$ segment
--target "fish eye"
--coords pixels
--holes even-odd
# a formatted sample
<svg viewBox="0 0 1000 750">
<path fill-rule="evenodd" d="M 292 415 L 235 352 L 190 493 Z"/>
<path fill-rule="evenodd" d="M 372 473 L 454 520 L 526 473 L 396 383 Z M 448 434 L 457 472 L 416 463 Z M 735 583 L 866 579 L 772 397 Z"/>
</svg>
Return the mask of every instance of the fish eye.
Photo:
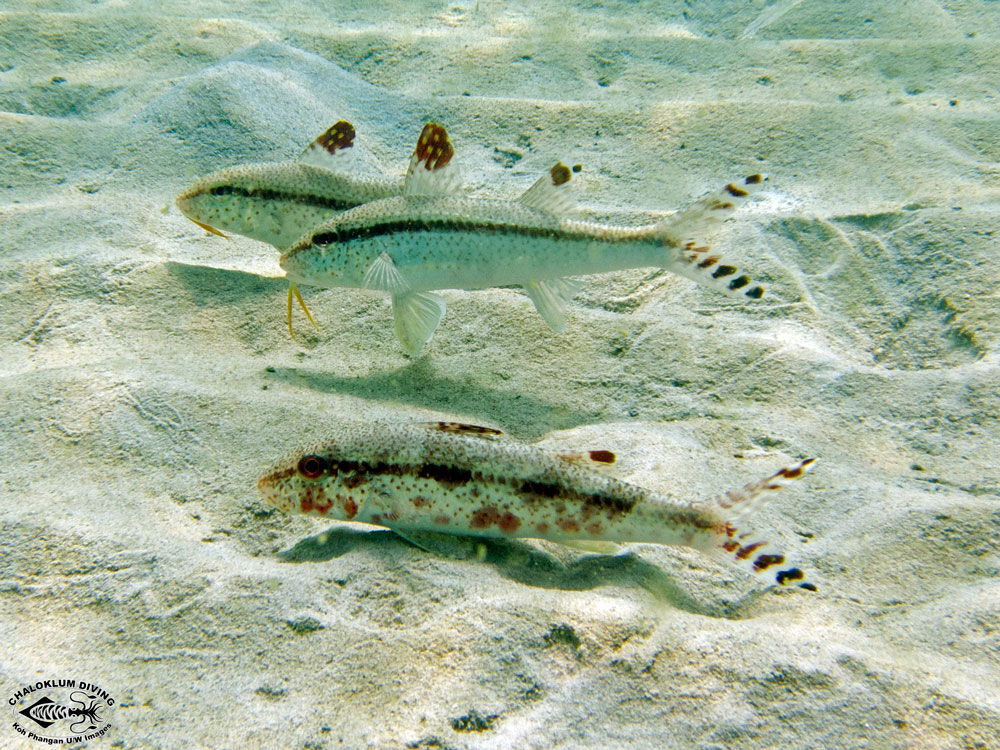
<svg viewBox="0 0 1000 750">
<path fill-rule="evenodd" d="M 337 236 L 336 232 L 330 231 L 326 231 L 315 235 L 311 238 L 311 243 L 315 245 L 327 245 L 335 243 L 337 240 Z"/>
<path fill-rule="evenodd" d="M 209 191 L 209 193 L 214 196 L 220 196 L 232 194 L 233 190 L 232 186 L 226 185 L 219 185 L 212 187 Z"/>
<path fill-rule="evenodd" d="M 327 465 L 326 459 L 320 456 L 314 455 L 307 455 L 300 460 L 297 467 L 299 474 L 308 479 L 314 479 L 320 476 L 326 471 Z"/>
</svg>

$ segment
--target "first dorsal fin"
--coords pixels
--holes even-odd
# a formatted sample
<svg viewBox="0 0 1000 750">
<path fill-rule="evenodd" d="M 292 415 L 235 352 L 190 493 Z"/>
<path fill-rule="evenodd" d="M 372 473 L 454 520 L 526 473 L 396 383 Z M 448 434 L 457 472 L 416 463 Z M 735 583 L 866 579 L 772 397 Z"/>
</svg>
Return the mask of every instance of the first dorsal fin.
<svg viewBox="0 0 1000 750">
<path fill-rule="evenodd" d="M 339 120 L 317 137 L 304 149 L 299 158 L 301 162 L 329 170 L 340 169 L 344 168 L 344 152 L 353 146 L 356 133 L 355 129 L 351 123 L 345 120 Z"/>
<path fill-rule="evenodd" d="M 461 186 L 457 168 L 451 162 L 454 155 L 454 149 L 446 130 L 440 125 L 428 122 L 422 129 L 409 164 L 404 184 L 404 196 L 431 196 L 452 193 Z"/>
<path fill-rule="evenodd" d="M 558 161 L 548 172 L 537 180 L 519 199 L 521 203 L 529 207 L 559 216 L 571 213 L 576 209 L 575 204 L 568 194 L 566 188 L 571 179 L 572 171 L 579 171 L 578 166 L 571 169 Z"/>
<path fill-rule="evenodd" d="M 438 421 L 434 422 L 418 423 L 429 429 L 450 433 L 466 435 L 483 438 L 495 438 L 503 435 L 502 431 L 494 428 L 451 421 Z"/>
</svg>

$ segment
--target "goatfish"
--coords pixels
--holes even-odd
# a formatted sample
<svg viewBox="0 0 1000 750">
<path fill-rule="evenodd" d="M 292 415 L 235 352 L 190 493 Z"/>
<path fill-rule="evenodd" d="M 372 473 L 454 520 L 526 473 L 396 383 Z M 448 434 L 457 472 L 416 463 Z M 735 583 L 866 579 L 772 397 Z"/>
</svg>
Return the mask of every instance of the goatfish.
<svg viewBox="0 0 1000 750">
<path fill-rule="evenodd" d="M 687 503 L 611 477 L 595 469 L 615 463 L 616 455 L 608 450 L 552 451 L 506 439 L 498 429 L 451 422 L 407 424 L 343 426 L 329 442 L 290 455 L 258 479 L 258 488 L 267 502 L 281 510 L 386 527 L 421 546 L 426 535 L 442 534 L 505 539 L 531 537 L 566 543 L 594 541 L 683 545 L 739 565 L 752 574 L 780 585 L 794 584 L 815 592 L 800 568 L 788 565 L 783 551 L 745 526 L 771 492 L 802 476 L 815 462 L 811 458 L 708 500 Z"/>
<path fill-rule="evenodd" d="M 425 124 L 409 163 L 401 196 L 382 198 L 342 212 L 312 229 L 282 254 L 279 263 L 290 281 L 322 288 L 340 287 L 370 289 L 390 295 L 397 336 L 407 352 L 415 356 L 432 337 L 446 310 L 445 299 L 432 290 L 522 286 L 548 325 L 558 334 L 566 328 L 566 306 L 579 287 L 567 277 L 642 267 L 660 267 L 743 299 L 761 299 L 765 289 L 711 248 L 707 234 L 737 209 L 766 178 L 757 173 L 732 183 L 655 224 L 631 227 L 580 221 L 569 216 L 575 208 L 566 190 L 575 169 L 558 162 L 517 200 L 477 199 L 455 195 L 462 184 L 453 162 L 454 150 L 445 128 L 435 123 Z"/>
<path fill-rule="evenodd" d="M 295 160 L 247 164 L 217 171 L 199 179 L 176 198 L 175 203 L 183 215 L 207 232 L 225 238 L 227 231 L 270 244 L 280 251 L 287 250 L 308 228 L 321 224 L 340 212 L 370 201 L 402 194 L 402 180 L 354 175 L 363 169 L 378 174 L 377 166 L 366 162 L 364 156 L 346 150 L 353 148 L 356 131 L 350 122 L 341 119 L 314 139 Z M 294 293 L 311 323 L 312 317 L 293 282 L 289 289 L 289 330 L 291 334 L 291 301 Z"/>
</svg>

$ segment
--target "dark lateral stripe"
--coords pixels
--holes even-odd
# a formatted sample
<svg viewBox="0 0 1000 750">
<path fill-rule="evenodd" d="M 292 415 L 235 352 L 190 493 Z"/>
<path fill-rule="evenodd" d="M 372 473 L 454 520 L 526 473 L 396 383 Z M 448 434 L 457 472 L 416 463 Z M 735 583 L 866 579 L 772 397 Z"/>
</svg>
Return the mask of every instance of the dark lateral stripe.
<svg viewBox="0 0 1000 750">
<path fill-rule="evenodd" d="M 501 223 L 457 220 L 419 220 L 412 219 L 378 223 L 364 226 L 342 227 L 325 231 L 312 238 L 313 244 L 327 245 L 336 242 L 343 243 L 402 232 L 412 233 L 433 231 L 440 232 L 463 232 L 514 235 L 524 237 L 558 237 L 562 239 L 592 241 L 601 239 L 589 233 L 577 232 L 557 231 L 547 227 L 535 227 Z"/>
<path fill-rule="evenodd" d="M 215 196 L 235 195 L 242 197 L 266 201 L 284 201 L 334 210 L 342 212 L 359 204 L 356 202 L 309 194 L 303 194 L 265 189 L 257 189 L 249 190 L 244 188 L 227 185 L 219 185 L 208 190 L 210 195 Z"/>
</svg>

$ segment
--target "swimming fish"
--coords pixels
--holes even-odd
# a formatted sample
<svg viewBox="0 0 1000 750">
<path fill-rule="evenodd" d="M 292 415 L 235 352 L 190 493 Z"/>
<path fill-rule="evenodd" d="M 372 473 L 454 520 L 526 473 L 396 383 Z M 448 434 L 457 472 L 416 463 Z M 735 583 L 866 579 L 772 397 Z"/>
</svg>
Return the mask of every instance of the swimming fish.
<svg viewBox="0 0 1000 750">
<path fill-rule="evenodd" d="M 182 214 L 207 231 L 222 236 L 227 231 L 271 244 L 280 250 L 286 249 L 310 228 L 320 224 L 340 212 L 369 201 L 401 194 L 403 181 L 396 179 L 358 177 L 348 171 L 350 163 L 345 152 L 353 146 L 356 132 L 351 123 L 341 119 L 309 144 L 296 160 L 279 162 L 247 164 L 218 171 L 201 178 L 178 196 L 175 202 Z"/>
<path fill-rule="evenodd" d="M 346 150 L 352 148 L 356 132 L 351 123 L 341 120 L 326 130 L 306 147 L 297 160 L 280 162 L 248 164 L 218 171 L 201 178 L 179 196 L 175 202 L 182 214 L 210 233 L 226 238 L 223 230 L 271 244 L 281 251 L 285 250 L 309 228 L 320 224 L 340 212 L 369 201 L 401 194 L 402 180 L 356 176 L 350 172 L 362 166 L 345 157 Z M 292 295 L 296 296 L 310 322 L 315 323 L 293 282 L 288 291 L 288 321 L 290 335 Z"/>
<path fill-rule="evenodd" d="M 571 452 L 550 451 L 504 438 L 498 429 L 449 422 L 423 424 L 343 426 L 331 441 L 287 457 L 258 479 L 258 488 L 267 502 L 285 511 L 373 524 L 393 529 L 405 537 L 428 532 L 495 538 L 533 537 L 565 542 L 596 540 L 689 546 L 743 566 L 754 575 L 770 577 L 776 584 L 794 584 L 815 591 L 799 568 L 787 565 L 784 553 L 744 526 L 770 492 L 803 475 L 815 463 L 812 458 L 709 500 L 687 503 L 613 478 L 593 469 L 615 463 L 615 454 L 606 450 Z"/>
<path fill-rule="evenodd" d="M 445 299 L 431 291 L 447 288 L 474 289 L 521 284 L 548 325 L 558 333 L 566 327 L 566 306 L 579 287 L 566 277 L 640 267 L 661 267 L 742 298 L 759 299 L 764 293 L 763 287 L 711 249 L 706 237 L 709 231 L 733 213 L 766 178 L 757 173 L 730 184 L 656 224 L 633 227 L 585 222 L 567 217 L 575 207 L 565 191 L 574 169 L 558 162 L 516 201 L 476 199 L 454 195 L 461 182 L 452 161 L 455 152 L 444 127 L 428 122 L 420 134 L 404 182 L 402 196 L 378 199 L 344 212 L 313 228 L 282 255 L 279 262 L 290 281 L 324 288 L 343 287 L 371 289 L 391 295 L 396 334 L 408 353 L 415 356 L 432 336 L 445 312 Z"/>
</svg>

